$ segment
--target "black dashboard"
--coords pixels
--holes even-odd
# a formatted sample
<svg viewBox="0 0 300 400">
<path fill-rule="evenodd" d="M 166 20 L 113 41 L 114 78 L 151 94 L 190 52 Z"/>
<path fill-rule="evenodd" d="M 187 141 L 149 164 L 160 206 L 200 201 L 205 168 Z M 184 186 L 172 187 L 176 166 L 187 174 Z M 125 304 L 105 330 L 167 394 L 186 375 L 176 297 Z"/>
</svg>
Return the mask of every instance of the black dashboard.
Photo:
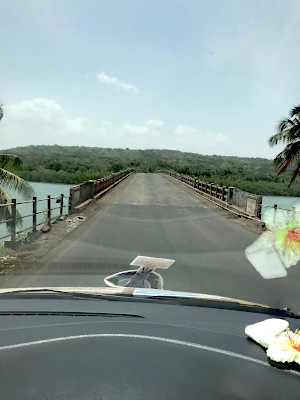
<svg viewBox="0 0 300 400">
<path fill-rule="evenodd" d="M 283 370 L 270 366 L 264 350 L 245 336 L 245 326 L 272 317 L 264 314 L 211 308 L 157 303 L 96 300 L 67 300 L 57 299 L 49 297 L 0 300 L 0 399 L 90 399 L 140 399 L 180 399 L 184 400 L 201 399 L 295 399 L 300 388 L 300 372 Z M 297 328 L 297 320 L 289 319 L 291 328 Z"/>
</svg>

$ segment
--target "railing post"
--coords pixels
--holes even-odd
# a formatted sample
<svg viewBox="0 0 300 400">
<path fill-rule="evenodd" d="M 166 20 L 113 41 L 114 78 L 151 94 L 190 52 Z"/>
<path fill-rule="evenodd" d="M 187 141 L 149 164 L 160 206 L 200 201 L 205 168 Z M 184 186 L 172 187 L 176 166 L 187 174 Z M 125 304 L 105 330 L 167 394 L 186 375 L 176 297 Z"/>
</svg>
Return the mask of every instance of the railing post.
<svg viewBox="0 0 300 400">
<path fill-rule="evenodd" d="M 256 200 L 256 217 L 261 220 L 262 212 L 262 196 L 258 196 Z"/>
<path fill-rule="evenodd" d="M 11 214 L 12 219 L 11 224 L 11 240 L 13 243 L 16 239 L 16 199 L 12 199 Z"/>
<path fill-rule="evenodd" d="M 47 197 L 47 212 L 48 222 L 48 226 L 51 226 L 51 197 L 49 194 Z"/>
<path fill-rule="evenodd" d="M 233 204 L 233 199 L 234 191 L 235 187 L 231 186 L 229 188 L 228 186 L 227 198 L 227 202 L 229 205 Z"/>
<path fill-rule="evenodd" d="M 9 240 L 5 240 L 4 244 L 5 248 L 16 249 L 20 243 L 20 241 L 16 240 L 16 224 L 17 216 L 16 199 L 12 199 L 11 202 L 13 204 L 9 207 L 11 207 L 10 230 L 10 236 L 11 236 Z"/>
<path fill-rule="evenodd" d="M 37 213 L 36 215 L 37 211 L 37 197 L 33 197 L 33 232 L 35 233 L 37 229 Z"/>
<path fill-rule="evenodd" d="M 261 221 L 262 213 L 262 203 L 258 203 L 257 208 L 257 216 Z"/>
<path fill-rule="evenodd" d="M 277 204 L 274 204 L 273 220 L 273 224 L 274 226 L 276 225 L 277 215 L 277 206 L 278 208 Z"/>
<path fill-rule="evenodd" d="M 64 194 L 61 194 L 60 209 L 60 217 L 64 216 L 63 215 L 64 200 Z"/>
<path fill-rule="evenodd" d="M 210 183 L 210 194 L 212 197 L 212 185 L 214 184 Z"/>
<path fill-rule="evenodd" d="M 72 212 L 72 194 L 71 192 L 69 196 L 68 209 L 68 214 L 71 214 Z"/>
<path fill-rule="evenodd" d="M 221 197 L 222 201 L 225 201 L 225 189 L 224 185 L 221 189 Z"/>
</svg>

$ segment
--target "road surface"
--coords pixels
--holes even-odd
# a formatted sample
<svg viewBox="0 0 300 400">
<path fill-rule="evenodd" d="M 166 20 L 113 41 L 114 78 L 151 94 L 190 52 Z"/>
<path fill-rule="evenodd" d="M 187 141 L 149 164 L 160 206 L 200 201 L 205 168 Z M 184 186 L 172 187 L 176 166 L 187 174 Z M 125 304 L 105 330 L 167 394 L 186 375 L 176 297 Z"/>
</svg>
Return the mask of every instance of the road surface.
<svg viewBox="0 0 300 400">
<path fill-rule="evenodd" d="M 134 174 L 122 182 L 114 189 L 92 206 L 89 218 L 48 254 L 43 266 L 38 268 L 33 275 L 22 275 L 13 277 L 10 286 L 104 286 L 103 278 L 108 275 L 129 268 L 129 263 L 138 255 L 143 255 L 175 259 L 176 261 L 170 269 L 162 272 L 165 289 L 205 293 L 232 297 L 282 307 L 300 304 L 298 292 L 299 272 L 297 267 L 291 268 L 287 278 L 263 280 L 244 256 L 245 248 L 257 238 L 258 234 L 246 226 L 235 216 L 209 202 L 182 185 L 158 174 Z"/>
</svg>

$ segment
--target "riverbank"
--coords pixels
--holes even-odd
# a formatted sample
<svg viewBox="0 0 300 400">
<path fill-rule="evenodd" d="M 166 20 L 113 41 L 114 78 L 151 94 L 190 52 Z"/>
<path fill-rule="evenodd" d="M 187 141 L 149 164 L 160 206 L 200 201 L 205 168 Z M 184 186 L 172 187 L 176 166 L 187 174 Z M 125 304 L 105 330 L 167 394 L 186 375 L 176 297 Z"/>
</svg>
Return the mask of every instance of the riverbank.
<svg viewBox="0 0 300 400">
<path fill-rule="evenodd" d="M 88 209 L 80 214 L 81 215 L 76 214 L 64 217 L 59 220 L 54 221 L 49 232 L 45 233 L 38 232 L 36 238 L 30 243 L 21 244 L 19 248 L 16 251 L 4 248 L 0 249 L 0 269 L 1 283 L 5 282 L 5 278 L 15 274 L 19 274 L 21 272 L 26 272 L 29 267 L 32 272 L 37 266 L 41 267 L 41 260 L 47 255 L 49 251 L 58 246 L 61 241 L 67 238 L 67 236 L 90 216 L 92 215 L 92 210 Z"/>
</svg>

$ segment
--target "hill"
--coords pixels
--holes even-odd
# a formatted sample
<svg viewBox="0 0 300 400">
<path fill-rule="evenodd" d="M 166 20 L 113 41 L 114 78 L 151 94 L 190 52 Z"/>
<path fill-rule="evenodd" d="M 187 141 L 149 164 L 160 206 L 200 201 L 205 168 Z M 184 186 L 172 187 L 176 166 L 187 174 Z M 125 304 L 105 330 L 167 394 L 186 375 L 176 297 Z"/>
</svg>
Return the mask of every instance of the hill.
<svg viewBox="0 0 300 400">
<path fill-rule="evenodd" d="M 153 149 L 145 150 L 114 149 L 108 148 L 62 146 L 54 145 L 52 146 L 32 146 L 20 147 L 4 150 L 0 153 L 12 153 L 19 156 L 23 160 L 24 168 L 20 173 L 23 178 L 30 181 L 75 184 L 90 179 L 96 179 L 119 170 L 131 167 L 143 172 L 154 172 L 160 169 L 171 169 L 181 173 L 192 175 L 206 181 L 228 186 L 233 186 L 259 194 L 272 195 L 299 196 L 300 190 L 300 183 L 296 182 L 288 189 L 289 174 L 277 177 L 271 160 L 260 158 L 250 158 L 213 155 L 209 156 L 170 150 L 157 150 Z"/>
</svg>

